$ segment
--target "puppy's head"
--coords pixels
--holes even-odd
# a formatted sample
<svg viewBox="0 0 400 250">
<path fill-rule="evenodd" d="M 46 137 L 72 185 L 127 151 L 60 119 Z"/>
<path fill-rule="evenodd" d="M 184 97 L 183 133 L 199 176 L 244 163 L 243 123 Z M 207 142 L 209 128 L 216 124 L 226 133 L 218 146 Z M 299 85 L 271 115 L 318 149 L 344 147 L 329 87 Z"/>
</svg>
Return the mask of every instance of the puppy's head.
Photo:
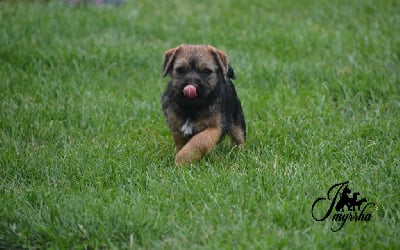
<svg viewBox="0 0 400 250">
<path fill-rule="evenodd" d="M 227 56 L 224 52 L 208 45 L 186 45 L 184 44 L 166 51 L 164 55 L 163 72 L 163 76 L 171 75 L 173 91 L 177 98 L 179 98 L 187 103 L 195 103 L 205 99 L 217 89 L 217 85 L 229 78 L 234 78 L 234 74 L 232 68 L 229 66 Z"/>
</svg>

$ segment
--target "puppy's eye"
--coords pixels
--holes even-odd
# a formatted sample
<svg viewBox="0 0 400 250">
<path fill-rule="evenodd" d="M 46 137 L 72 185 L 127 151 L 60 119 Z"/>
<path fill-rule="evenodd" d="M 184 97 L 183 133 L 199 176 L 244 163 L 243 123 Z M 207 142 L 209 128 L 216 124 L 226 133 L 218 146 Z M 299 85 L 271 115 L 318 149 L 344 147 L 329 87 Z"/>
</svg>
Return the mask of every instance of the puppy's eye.
<svg viewBox="0 0 400 250">
<path fill-rule="evenodd" d="M 202 75 L 203 74 L 208 74 L 206 75 L 211 74 L 214 73 L 212 72 L 214 71 L 208 68 L 205 68 L 201 70 Z"/>
<path fill-rule="evenodd" d="M 179 74 L 185 74 L 186 73 L 186 69 L 183 67 L 179 67 L 175 69 L 175 72 Z"/>
</svg>

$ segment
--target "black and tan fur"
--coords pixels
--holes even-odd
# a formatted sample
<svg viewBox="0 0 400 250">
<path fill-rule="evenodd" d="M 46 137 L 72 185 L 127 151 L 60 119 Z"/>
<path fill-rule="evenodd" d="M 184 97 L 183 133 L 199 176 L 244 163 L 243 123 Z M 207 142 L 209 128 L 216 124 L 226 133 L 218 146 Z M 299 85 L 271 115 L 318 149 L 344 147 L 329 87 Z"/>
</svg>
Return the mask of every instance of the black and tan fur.
<svg viewBox="0 0 400 250">
<path fill-rule="evenodd" d="M 245 122 L 240 101 L 237 96 L 234 86 L 230 79 L 234 79 L 234 72 L 228 62 L 227 55 L 220 50 L 208 45 L 183 45 L 165 51 L 163 66 L 163 76 L 171 75 L 171 79 L 162 98 L 162 108 L 175 143 L 176 152 L 175 163 L 179 165 L 199 160 L 204 155 L 210 152 L 219 140 L 226 134 L 230 135 L 236 144 L 240 146 L 245 142 L 246 134 Z M 196 87 L 197 97 L 189 98 L 183 94 L 183 88 L 189 84 Z"/>
</svg>

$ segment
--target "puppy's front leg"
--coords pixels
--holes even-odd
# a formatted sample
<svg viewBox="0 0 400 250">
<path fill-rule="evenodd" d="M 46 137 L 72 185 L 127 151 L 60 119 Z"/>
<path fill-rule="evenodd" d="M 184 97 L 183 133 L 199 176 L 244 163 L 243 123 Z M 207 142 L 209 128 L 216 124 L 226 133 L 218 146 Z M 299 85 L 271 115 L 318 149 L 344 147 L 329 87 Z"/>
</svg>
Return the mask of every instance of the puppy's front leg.
<svg viewBox="0 0 400 250">
<path fill-rule="evenodd" d="M 175 158 L 175 164 L 180 165 L 194 161 L 197 161 L 205 154 L 210 152 L 215 145 L 219 140 L 222 134 L 222 129 L 218 127 L 216 128 L 209 128 L 199 133 L 192 137 L 188 143 L 178 152 Z"/>
<path fill-rule="evenodd" d="M 175 148 L 176 152 L 179 152 L 188 141 L 188 140 L 183 137 L 181 131 L 173 131 L 172 133 L 175 144 Z"/>
</svg>

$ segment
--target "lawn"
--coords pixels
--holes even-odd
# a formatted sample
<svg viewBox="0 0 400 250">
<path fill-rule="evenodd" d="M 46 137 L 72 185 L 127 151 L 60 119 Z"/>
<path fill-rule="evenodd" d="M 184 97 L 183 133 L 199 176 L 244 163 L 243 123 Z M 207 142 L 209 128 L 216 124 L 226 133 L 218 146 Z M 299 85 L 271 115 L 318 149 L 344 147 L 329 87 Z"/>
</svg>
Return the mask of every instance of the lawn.
<svg viewBox="0 0 400 250">
<path fill-rule="evenodd" d="M 400 249 L 400 2 L 393 0 L 332 0 L 176 1 L 127 1 L 119 6 L 69 5 L 61 1 L 2 0 L 0 4 L 0 248 L 17 249 L 309 249 Z M 161 112 L 160 98 L 169 80 L 160 74 L 164 51 L 182 43 L 211 44 L 227 53 L 237 78 L 234 82 L 242 102 L 248 129 L 246 145 L 239 151 L 227 137 L 201 162 L 182 167 L 175 167 L 173 141 Z M 329 218 L 317 222 L 312 215 L 312 205 L 317 198 L 326 197 L 331 186 L 346 181 L 353 192 L 373 203 L 365 212 L 371 215 L 370 221 L 347 221 L 341 230 L 332 232 L 339 222 Z M 330 200 L 323 200 L 314 211 L 320 219 Z"/>
</svg>

